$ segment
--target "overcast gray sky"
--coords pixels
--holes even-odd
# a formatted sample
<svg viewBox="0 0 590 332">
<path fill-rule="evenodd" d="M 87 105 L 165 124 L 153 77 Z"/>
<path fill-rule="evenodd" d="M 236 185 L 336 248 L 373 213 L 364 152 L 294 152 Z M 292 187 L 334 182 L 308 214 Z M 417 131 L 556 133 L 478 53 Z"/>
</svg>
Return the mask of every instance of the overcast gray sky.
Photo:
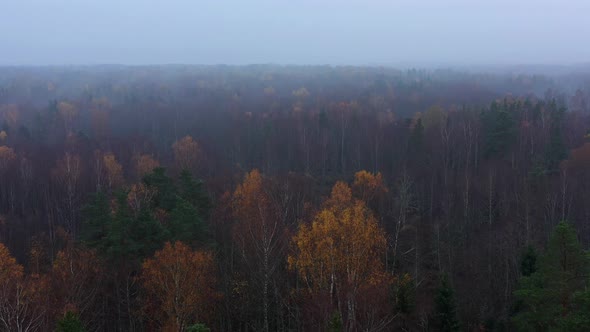
<svg viewBox="0 0 590 332">
<path fill-rule="evenodd" d="M 163 64 L 174 63 L 197 64 L 240 64 L 263 63 L 292 64 L 399 64 L 570 64 L 590 61 L 590 0 L 580 0 L 293 0 L 0 0 L 0 65 L 88 64 Z"/>
</svg>

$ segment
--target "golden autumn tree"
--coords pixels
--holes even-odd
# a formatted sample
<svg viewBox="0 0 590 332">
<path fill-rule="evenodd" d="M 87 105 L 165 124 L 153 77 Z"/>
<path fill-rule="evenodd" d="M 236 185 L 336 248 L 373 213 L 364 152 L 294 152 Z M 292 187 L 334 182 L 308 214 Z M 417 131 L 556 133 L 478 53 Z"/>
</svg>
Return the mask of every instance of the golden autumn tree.
<svg viewBox="0 0 590 332">
<path fill-rule="evenodd" d="M 353 185 L 353 189 L 356 195 L 365 202 L 367 203 L 378 197 L 383 194 L 387 193 L 388 190 L 383 181 L 383 178 L 381 173 L 374 174 L 365 170 L 361 170 L 355 174 Z"/>
<path fill-rule="evenodd" d="M 36 276 L 30 278 L 26 278 L 22 266 L 17 263 L 15 258 L 11 256 L 9 250 L 0 242 L 0 330 L 7 331 L 30 331 L 39 330 L 43 322 L 44 314 L 43 306 L 40 305 L 42 297 L 46 287 L 43 279 Z"/>
<path fill-rule="evenodd" d="M 64 216 L 64 222 L 67 228 L 72 234 L 76 234 L 77 228 L 77 211 L 80 195 L 78 186 L 81 178 L 82 168 L 82 160 L 79 155 L 73 154 L 66 152 L 62 158 L 58 160 L 56 166 L 51 170 L 51 175 L 58 189 L 62 191 L 61 196 L 64 207 L 67 212 Z"/>
<path fill-rule="evenodd" d="M 103 160 L 104 166 L 106 173 L 107 186 L 109 190 L 113 190 L 117 188 L 122 185 L 124 181 L 123 176 L 123 169 L 120 163 L 116 159 L 113 153 L 108 153 L 103 156 Z"/>
<path fill-rule="evenodd" d="M 208 320 L 214 305 L 219 295 L 215 290 L 216 282 L 216 275 L 213 254 L 205 251 L 194 251 L 188 246 L 179 241 L 173 244 L 166 243 L 163 249 L 155 253 L 154 257 L 145 261 L 142 266 L 141 279 L 146 294 L 144 308 L 159 330 L 166 331 L 186 331 L 189 326 L 198 322 L 203 322 Z"/>
<path fill-rule="evenodd" d="M 277 268 L 284 260 L 286 236 L 283 216 L 279 212 L 278 207 L 267 190 L 263 176 L 258 170 L 254 170 L 246 174 L 243 183 L 238 186 L 233 195 L 232 204 L 233 215 L 236 220 L 232 230 L 232 237 L 238 248 L 243 262 L 248 267 L 250 278 L 250 286 L 259 290 L 260 301 L 263 321 L 260 330 L 269 331 L 270 327 L 269 318 L 270 297 L 272 282 L 274 280 Z"/>
<path fill-rule="evenodd" d="M 51 293 L 54 300 L 53 315 L 57 317 L 61 316 L 72 310 L 89 322 L 96 320 L 99 313 L 95 312 L 98 301 L 103 274 L 102 263 L 94 251 L 86 248 L 77 248 L 70 244 L 56 255 L 50 275 L 51 285 Z"/>
<path fill-rule="evenodd" d="M 385 232 L 381 229 L 371 211 L 363 201 L 353 198 L 351 188 L 343 182 L 337 182 L 333 188 L 331 195 L 324 204 L 323 209 L 316 214 L 311 224 L 302 224 L 292 241 L 294 252 L 288 257 L 289 268 L 296 270 L 311 294 L 328 293 L 331 299 L 335 299 L 335 306 L 340 309 L 342 317 L 346 317 L 348 331 L 356 329 L 357 301 L 360 293 L 367 289 L 387 282 L 388 278 L 382 261 L 386 248 L 386 241 Z"/>
<path fill-rule="evenodd" d="M 0 171 L 5 171 L 12 162 L 16 159 L 16 155 L 13 149 L 9 147 L 5 146 L 0 146 Z"/>
<path fill-rule="evenodd" d="M 190 136 L 185 136 L 185 137 L 175 142 L 172 146 L 177 167 L 182 170 L 194 171 L 198 165 L 199 159 L 200 159 L 201 149 L 198 143 Z"/>
<path fill-rule="evenodd" d="M 135 164 L 135 168 L 138 179 L 140 179 L 147 174 L 151 173 L 155 168 L 160 167 L 160 163 L 150 155 L 146 154 L 138 155 L 134 156 Z"/>
<path fill-rule="evenodd" d="M 64 127 L 66 131 L 66 133 L 70 133 L 72 131 L 73 123 L 78 115 L 78 111 L 76 107 L 72 104 L 66 101 L 62 101 L 57 104 L 57 108 L 58 112 L 64 123 Z"/>
</svg>

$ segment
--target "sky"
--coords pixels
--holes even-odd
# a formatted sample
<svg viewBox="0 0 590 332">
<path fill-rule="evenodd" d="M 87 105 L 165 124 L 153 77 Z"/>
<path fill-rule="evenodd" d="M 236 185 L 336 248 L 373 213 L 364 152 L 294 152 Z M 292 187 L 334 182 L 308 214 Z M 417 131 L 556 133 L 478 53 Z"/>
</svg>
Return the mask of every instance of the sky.
<svg viewBox="0 0 590 332">
<path fill-rule="evenodd" d="M 0 0 L 0 65 L 187 64 L 228 64 L 373 65 L 409 64 L 414 65 L 574 64 L 590 62 L 590 44 L 587 39 L 590 32 L 590 0 L 284 0 Z"/>
</svg>

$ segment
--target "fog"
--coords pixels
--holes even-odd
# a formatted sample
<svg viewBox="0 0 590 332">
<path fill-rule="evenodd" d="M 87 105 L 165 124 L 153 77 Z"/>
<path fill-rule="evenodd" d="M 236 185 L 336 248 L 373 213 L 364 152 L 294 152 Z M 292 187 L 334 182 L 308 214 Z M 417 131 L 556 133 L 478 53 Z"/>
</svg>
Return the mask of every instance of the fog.
<svg viewBox="0 0 590 332">
<path fill-rule="evenodd" d="M 515 1 L 504 0 L 486 1 L 464 0 L 402 0 L 329 1 L 309 0 L 214 0 L 2 0 L 0 7 L 0 65 L 157 64 L 241 64 L 264 63 L 288 64 L 377 65 L 475 65 L 500 64 L 571 64 L 588 62 L 590 58 L 590 44 L 586 42 L 590 27 L 587 15 L 590 9 L 590 2 L 582 0 L 560 1 L 537 0 Z"/>
</svg>

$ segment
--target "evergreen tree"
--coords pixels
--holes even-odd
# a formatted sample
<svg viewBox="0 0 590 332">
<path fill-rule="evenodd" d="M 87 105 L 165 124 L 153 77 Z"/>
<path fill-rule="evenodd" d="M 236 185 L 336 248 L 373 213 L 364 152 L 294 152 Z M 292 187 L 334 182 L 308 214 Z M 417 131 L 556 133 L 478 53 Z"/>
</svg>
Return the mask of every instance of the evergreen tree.
<svg viewBox="0 0 590 332">
<path fill-rule="evenodd" d="M 104 244 L 105 244 L 103 240 L 107 233 L 109 225 L 111 224 L 112 220 L 109 201 L 106 195 L 102 192 L 98 192 L 93 195 L 90 202 L 83 208 L 82 212 L 85 218 L 84 219 L 81 237 L 83 243 L 92 248 L 96 248 L 100 251 L 105 251 Z"/>
<path fill-rule="evenodd" d="M 335 310 L 332 315 L 329 321 L 328 322 L 328 326 L 327 331 L 330 332 L 342 332 L 343 330 L 343 321 L 341 315 L 339 311 Z"/>
<path fill-rule="evenodd" d="M 563 141 L 562 132 L 563 121 L 565 116 L 565 108 L 558 108 L 554 100 L 550 105 L 550 115 L 551 121 L 549 142 L 545 151 L 545 163 L 546 171 L 552 173 L 557 171 L 559 167 L 559 163 L 568 157 L 567 149 Z"/>
<path fill-rule="evenodd" d="M 86 330 L 78 316 L 74 312 L 68 311 L 63 318 L 58 321 L 56 329 L 56 332 L 85 332 Z"/>
<path fill-rule="evenodd" d="M 503 156 L 514 142 L 516 130 L 515 123 L 512 114 L 507 110 L 505 106 L 500 106 L 495 101 L 491 106 L 489 111 L 483 113 L 483 117 L 482 119 L 486 134 L 485 139 L 484 153 L 487 158 L 490 158 L 496 156 Z"/>
<path fill-rule="evenodd" d="M 521 259 L 521 274 L 524 276 L 529 276 L 536 272 L 537 268 L 537 253 L 533 246 L 529 245 L 526 250 Z"/>
<path fill-rule="evenodd" d="M 209 332 L 211 331 L 206 325 L 201 323 L 197 323 L 188 327 L 186 331 L 189 332 Z"/>
<path fill-rule="evenodd" d="M 180 191 L 179 194 L 182 199 L 188 202 L 194 206 L 197 210 L 201 218 L 206 219 L 208 218 L 212 205 L 208 195 L 204 188 L 202 181 L 194 179 L 190 172 L 185 170 L 181 172 L 179 179 L 179 187 Z"/>
<path fill-rule="evenodd" d="M 577 326 L 584 323 L 582 317 L 589 314 L 581 311 L 585 305 L 585 294 L 581 293 L 587 285 L 589 261 L 586 253 L 581 247 L 574 229 L 566 222 L 559 222 L 550 239 L 546 250 L 539 260 L 539 268 L 529 276 L 525 276 L 520 280 L 518 289 L 515 293 L 516 298 L 522 302 L 523 308 L 513 319 L 517 329 L 525 331 L 545 331 L 555 329 L 568 325 Z M 586 325 L 587 330 L 590 330 L 590 325 Z"/>
<path fill-rule="evenodd" d="M 171 211 L 175 206 L 177 193 L 177 189 L 172 179 L 165 174 L 165 168 L 161 167 L 153 169 L 152 173 L 148 174 L 143 178 L 143 182 L 148 186 L 158 190 L 154 198 L 154 205 L 167 211 Z"/>
<path fill-rule="evenodd" d="M 188 244 L 192 244 L 195 241 L 203 240 L 206 230 L 205 225 L 196 208 L 186 200 L 178 198 L 175 209 L 171 213 L 169 222 L 167 226 L 170 236 L 170 241 L 182 241 Z"/>
<path fill-rule="evenodd" d="M 451 286 L 447 275 L 443 274 L 435 299 L 435 326 L 438 331 L 447 332 L 459 330 L 459 322 L 457 318 L 457 310 L 455 300 L 454 290 Z"/>
</svg>

